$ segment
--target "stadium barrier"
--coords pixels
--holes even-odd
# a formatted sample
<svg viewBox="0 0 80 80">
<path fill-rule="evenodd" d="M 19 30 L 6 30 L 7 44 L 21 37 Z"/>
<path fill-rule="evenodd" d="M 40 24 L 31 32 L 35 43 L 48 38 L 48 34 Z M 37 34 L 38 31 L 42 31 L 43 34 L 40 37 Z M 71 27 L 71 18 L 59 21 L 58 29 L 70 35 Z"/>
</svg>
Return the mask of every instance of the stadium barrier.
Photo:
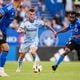
<svg viewBox="0 0 80 80">
<path fill-rule="evenodd" d="M 41 61 L 50 61 L 51 58 L 55 56 L 54 55 L 59 53 L 59 50 L 65 48 L 63 47 L 39 47 L 37 51 L 39 57 Z M 76 51 L 72 51 L 67 57 L 65 60 L 66 61 L 78 61 L 78 57 Z M 18 55 L 19 46 L 17 49 L 16 56 L 16 60 L 18 60 L 19 53 Z M 60 56 L 58 54 L 56 58 Z M 29 57 L 29 56 L 28 55 L 28 57 Z"/>
</svg>

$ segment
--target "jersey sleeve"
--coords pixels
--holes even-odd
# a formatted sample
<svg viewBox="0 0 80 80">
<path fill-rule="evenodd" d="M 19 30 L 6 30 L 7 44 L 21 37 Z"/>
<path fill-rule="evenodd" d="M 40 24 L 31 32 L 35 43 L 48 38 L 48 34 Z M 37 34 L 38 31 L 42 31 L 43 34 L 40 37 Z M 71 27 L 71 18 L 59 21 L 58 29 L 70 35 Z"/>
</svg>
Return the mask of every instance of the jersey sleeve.
<svg viewBox="0 0 80 80">
<path fill-rule="evenodd" d="M 12 8 L 12 5 L 8 4 L 10 5 L 7 5 L 0 9 L 0 13 L 2 16 L 9 12 Z"/>
<path fill-rule="evenodd" d="M 70 30 L 70 25 L 65 29 Z"/>
<path fill-rule="evenodd" d="M 44 26 L 45 23 L 43 22 L 45 21 L 39 20 L 38 19 L 38 23 L 39 27 Z"/>
</svg>

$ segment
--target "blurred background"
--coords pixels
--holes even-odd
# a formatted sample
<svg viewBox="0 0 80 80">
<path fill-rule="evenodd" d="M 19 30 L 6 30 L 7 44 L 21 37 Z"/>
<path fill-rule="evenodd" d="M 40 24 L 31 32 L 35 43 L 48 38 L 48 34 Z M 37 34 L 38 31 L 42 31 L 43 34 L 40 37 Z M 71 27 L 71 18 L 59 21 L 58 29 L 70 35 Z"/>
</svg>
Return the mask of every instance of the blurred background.
<svg viewBox="0 0 80 80">
<path fill-rule="evenodd" d="M 20 23 L 26 19 L 27 17 L 27 13 L 30 8 L 34 8 L 36 12 L 36 17 L 41 19 L 48 23 L 57 31 L 58 31 L 63 28 L 65 27 L 63 26 L 68 27 L 69 23 L 68 18 L 67 20 L 67 16 L 68 12 L 73 11 L 73 10 L 76 11 L 77 15 L 77 19 L 78 17 L 80 20 L 80 0 L 23 0 L 20 7 L 17 10 L 16 18 L 14 20 L 11 24 L 10 26 L 16 25 L 14 26 L 19 27 Z M 42 62 L 43 61 L 56 61 L 58 59 L 59 55 L 63 53 L 64 50 L 63 49 L 66 43 L 70 38 L 71 37 L 71 33 L 69 31 L 65 33 L 59 34 L 57 38 L 55 40 L 54 36 L 51 31 L 44 27 L 41 27 L 39 30 L 39 41 L 40 39 L 39 44 L 39 49 L 37 51 L 39 56 Z M 23 42 L 23 38 L 24 34 L 19 34 L 14 30 L 9 27 L 7 31 L 7 41 L 10 47 L 10 49 L 7 59 L 9 61 L 17 61 L 19 53 L 18 55 L 18 53 L 19 47 L 22 42 Z M 76 61 L 80 60 L 80 56 L 79 56 L 80 54 L 76 54 L 78 53 L 74 50 L 69 55 L 65 57 L 64 61 Z M 25 60 L 30 61 L 32 61 L 31 57 L 28 53 L 25 58 Z M 0 0 L 0 7 L 1 9 L 4 5 L 2 4 L 4 4 L 4 0 Z"/>
</svg>

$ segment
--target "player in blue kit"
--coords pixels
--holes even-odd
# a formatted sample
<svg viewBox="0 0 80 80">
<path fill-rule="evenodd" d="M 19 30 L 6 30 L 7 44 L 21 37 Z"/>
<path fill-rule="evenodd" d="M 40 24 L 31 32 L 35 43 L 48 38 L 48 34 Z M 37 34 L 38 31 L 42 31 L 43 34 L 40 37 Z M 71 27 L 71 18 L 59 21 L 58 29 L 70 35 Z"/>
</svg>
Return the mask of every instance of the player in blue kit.
<svg viewBox="0 0 80 80">
<path fill-rule="evenodd" d="M 61 55 L 59 59 L 56 63 L 56 64 L 52 66 L 53 71 L 56 71 L 57 68 L 63 60 L 65 56 L 69 53 L 71 53 L 69 52 L 73 50 L 73 49 L 77 50 L 80 55 L 80 19 L 77 19 L 76 17 L 76 13 L 73 11 L 68 14 L 68 18 L 70 22 L 69 27 L 65 28 L 66 29 L 61 30 L 58 32 L 57 32 L 55 36 L 56 36 L 60 33 L 66 32 L 66 31 L 70 30 L 72 34 L 71 40 L 67 43 L 64 49 L 65 50 L 63 54 Z"/>
<path fill-rule="evenodd" d="M 12 0 L 7 0 L 3 2 L 6 3 L 0 10 L 0 76 L 2 77 L 9 76 L 4 72 L 4 68 L 6 60 L 6 59 L 9 49 L 9 47 L 7 43 L 6 42 L 6 38 L 7 28 L 8 28 L 10 23 L 12 22 L 15 17 L 16 13 L 16 8 L 19 7 L 21 0 L 14 0 L 13 4 L 11 1 Z"/>
</svg>

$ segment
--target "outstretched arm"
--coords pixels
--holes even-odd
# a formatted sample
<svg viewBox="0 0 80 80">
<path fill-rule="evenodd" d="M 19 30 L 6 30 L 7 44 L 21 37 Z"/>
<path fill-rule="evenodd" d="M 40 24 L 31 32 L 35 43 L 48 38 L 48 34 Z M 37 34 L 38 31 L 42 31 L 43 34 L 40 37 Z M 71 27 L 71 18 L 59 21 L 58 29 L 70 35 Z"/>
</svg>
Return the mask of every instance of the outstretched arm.
<svg viewBox="0 0 80 80">
<path fill-rule="evenodd" d="M 63 29 L 57 32 L 57 34 L 65 32 L 69 31 L 68 30 L 67 28 L 63 28 Z"/>
<path fill-rule="evenodd" d="M 56 31 L 52 28 L 53 27 L 46 23 L 43 25 L 50 29 L 53 33 L 55 35 L 56 35 Z"/>
<path fill-rule="evenodd" d="M 75 35 L 71 37 L 76 39 L 79 38 L 80 38 L 80 34 L 79 35 Z"/>
</svg>

